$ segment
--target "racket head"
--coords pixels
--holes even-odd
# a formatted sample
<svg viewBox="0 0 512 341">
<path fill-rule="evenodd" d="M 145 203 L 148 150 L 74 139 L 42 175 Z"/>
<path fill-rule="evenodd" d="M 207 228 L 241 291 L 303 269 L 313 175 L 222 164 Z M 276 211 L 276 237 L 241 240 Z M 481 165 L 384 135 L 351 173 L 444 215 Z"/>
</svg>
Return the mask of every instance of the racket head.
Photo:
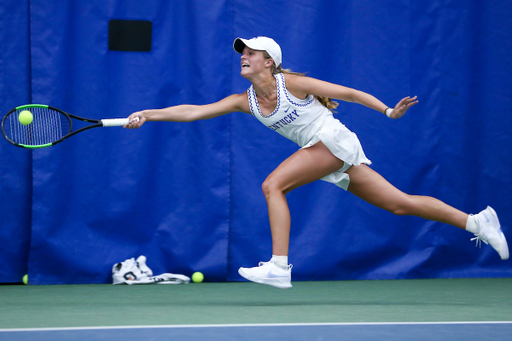
<svg viewBox="0 0 512 341">
<path fill-rule="evenodd" d="M 36 104 L 30 104 L 17 107 L 8 112 L 3 118 L 1 124 L 2 133 L 6 140 L 15 146 L 32 149 L 42 148 L 51 146 L 61 141 L 71 133 L 73 127 L 70 115 L 58 109 L 46 105 Z M 25 125 L 19 122 L 19 117 L 20 113 L 26 110 L 32 113 L 33 119 L 31 123 Z"/>
</svg>

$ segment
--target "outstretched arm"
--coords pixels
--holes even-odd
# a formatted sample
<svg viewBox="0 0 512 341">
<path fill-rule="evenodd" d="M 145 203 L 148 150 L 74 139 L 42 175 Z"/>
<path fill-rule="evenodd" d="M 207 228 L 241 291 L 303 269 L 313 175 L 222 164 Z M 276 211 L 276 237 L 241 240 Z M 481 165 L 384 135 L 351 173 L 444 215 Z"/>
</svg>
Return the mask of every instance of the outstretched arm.
<svg viewBox="0 0 512 341">
<path fill-rule="evenodd" d="M 138 128 L 147 121 L 189 122 L 199 120 L 209 119 L 226 114 L 237 111 L 249 113 L 250 109 L 248 104 L 247 93 L 235 94 L 227 97 L 220 101 L 211 104 L 203 105 L 182 105 L 174 106 L 162 109 L 152 109 L 135 112 L 129 116 L 130 124 L 126 125 L 125 128 Z M 140 119 L 137 121 L 133 121 L 136 117 Z"/>
<path fill-rule="evenodd" d="M 309 94 L 326 97 L 343 101 L 357 103 L 365 106 L 385 114 L 385 112 L 388 106 L 370 94 L 354 89 L 308 77 L 304 77 L 293 75 L 286 75 L 286 84 L 289 91 L 295 96 L 299 98 L 304 98 Z M 403 98 L 393 109 L 389 117 L 396 119 L 402 117 L 409 108 L 418 103 L 416 96 Z"/>
</svg>

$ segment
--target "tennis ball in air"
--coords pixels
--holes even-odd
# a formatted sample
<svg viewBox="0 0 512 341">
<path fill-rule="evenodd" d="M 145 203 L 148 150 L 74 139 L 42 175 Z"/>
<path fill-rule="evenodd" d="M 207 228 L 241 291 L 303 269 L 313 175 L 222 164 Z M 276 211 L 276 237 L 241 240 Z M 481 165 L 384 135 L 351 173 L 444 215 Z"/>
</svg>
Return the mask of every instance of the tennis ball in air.
<svg viewBox="0 0 512 341">
<path fill-rule="evenodd" d="M 201 283 L 204 279 L 204 275 L 200 272 L 196 272 L 194 273 L 193 273 L 192 277 L 192 281 L 195 283 Z"/>
<path fill-rule="evenodd" d="M 26 286 L 28 283 L 28 276 L 29 275 L 25 274 L 22 279 L 23 282 Z"/>
<path fill-rule="evenodd" d="M 31 112 L 27 110 L 24 110 L 20 112 L 18 118 L 19 122 L 24 125 L 29 125 L 33 120 L 33 116 Z"/>
</svg>

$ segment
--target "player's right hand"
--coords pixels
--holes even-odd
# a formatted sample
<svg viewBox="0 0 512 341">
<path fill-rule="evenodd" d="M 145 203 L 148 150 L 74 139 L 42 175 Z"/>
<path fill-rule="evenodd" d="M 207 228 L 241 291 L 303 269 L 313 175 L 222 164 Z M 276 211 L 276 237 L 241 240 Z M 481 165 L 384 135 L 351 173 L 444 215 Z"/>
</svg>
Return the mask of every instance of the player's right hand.
<svg viewBox="0 0 512 341">
<path fill-rule="evenodd" d="M 140 112 L 135 112 L 131 114 L 128 118 L 129 120 L 129 124 L 125 125 L 124 128 L 135 129 L 140 128 L 142 125 L 146 120 L 144 116 L 142 111 L 138 111 Z"/>
</svg>

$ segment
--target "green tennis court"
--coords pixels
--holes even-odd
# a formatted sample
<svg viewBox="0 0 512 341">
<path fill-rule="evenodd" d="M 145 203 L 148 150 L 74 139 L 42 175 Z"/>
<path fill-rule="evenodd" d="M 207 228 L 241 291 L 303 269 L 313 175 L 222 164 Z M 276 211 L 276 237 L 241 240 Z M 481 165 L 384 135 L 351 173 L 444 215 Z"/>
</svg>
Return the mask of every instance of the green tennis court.
<svg viewBox="0 0 512 341">
<path fill-rule="evenodd" d="M 285 335 L 290 335 L 302 325 L 342 324 L 346 325 L 371 324 L 417 326 L 426 323 L 441 323 L 462 322 L 466 323 L 501 322 L 498 337 L 510 335 L 512 323 L 512 279 L 442 279 L 420 280 L 296 282 L 291 290 L 282 290 L 247 282 L 211 283 L 171 285 L 115 286 L 105 285 L 0 286 L 0 338 L 15 333 L 18 340 L 36 331 L 69 328 L 76 330 L 100 327 L 115 327 L 114 331 L 123 331 L 122 327 L 144 327 L 146 332 L 151 332 L 151 325 L 161 333 L 162 326 L 196 327 L 213 326 L 245 326 L 272 327 L 276 325 L 289 326 Z M 322 331 L 316 330 L 314 335 L 321 335 Z M 225 334 L 218 339 L 228 339 Z M 227 333 L 234 328 L 225 328 Z M 486 324 L 486 329 L 493 325 Z M 19 334 L 24 329 L 27 333 Z"/>
</svg>

